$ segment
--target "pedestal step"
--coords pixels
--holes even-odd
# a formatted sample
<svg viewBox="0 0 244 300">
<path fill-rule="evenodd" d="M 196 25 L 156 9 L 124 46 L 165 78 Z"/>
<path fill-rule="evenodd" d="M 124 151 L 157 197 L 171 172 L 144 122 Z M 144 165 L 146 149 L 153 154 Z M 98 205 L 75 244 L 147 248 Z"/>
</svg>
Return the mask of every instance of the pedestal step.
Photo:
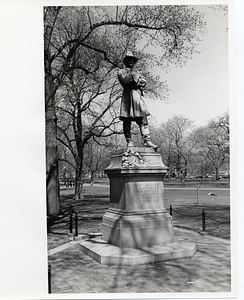
<svg viewBox="0 0 244 300">
<path fill-rule="evenodd" d="M 166 244 L 162 246 L 158 246 L 146 247 L 140 250 L 136 249 L 126 248 L 121 248 L 117 246 L 109 244 L 100 238 L 96 238 L 88 241 L 81 241 L 80 246 L 81 251 L 101 264 L 106 265 L 126 265 L 131 266 L 141 264 L 145 264 L 158 262 L 165 261 L 182 258 L 191 257 L 196 253 L 197 248 L 196 244 L 183 241 L 177 241 L 177 240 L 172 243 Z"/>
</svg>

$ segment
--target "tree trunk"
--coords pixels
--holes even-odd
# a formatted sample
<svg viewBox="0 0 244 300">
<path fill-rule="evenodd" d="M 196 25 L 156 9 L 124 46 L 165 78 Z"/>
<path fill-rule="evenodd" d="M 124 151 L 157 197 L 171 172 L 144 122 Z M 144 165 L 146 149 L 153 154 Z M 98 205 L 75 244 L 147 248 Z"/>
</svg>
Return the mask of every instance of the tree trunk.
<svg viewBox="0 0 244 300">
<path fill-rule="evenodd" d="M 199 204 L 199 191 L 201 186 L 203 182 L 202 178 L 201 181 L 197 187 L 197 204 Z"/>
<path fill-rule="evenodd" d="M 52 75 L 52 71 L 50 59 L 51 54 L 50 49 L 50 44 L 53 28 L 58 14 L 61 7 L 57 7 L 53 6 L 46 9 L 45 13 L 44 30 L 44 57 L 45 79 L 45 123 L 46 159 L 46 190 L 47 212 L 47 216 L 56 216 L 60 214 L 61 210 L 59 192 L 58 164 L 57 151 L 57 128 L 56 124 L 55 103 L 55 94 L 57 90 L 54 83 L 54 79 Z"/>
<path fill-rule="evenodd" d="M 52 99 L 52 104 L 48 106 L 45 113 L 46 139 L 46 190 L 47 212 L 47 216 L 56 216 L 60 214 L 61 210 L 59 192 L 58 168 L 57 147 L 57 132 L 56 119 L 54 103 L 54 99 Z M 51 97 L 54 98 L 54 96 Z M 50 104 L 51 100 L 49 103 Z"/>
<path fill-rule="evenodd" d="M 184 172 L 180 173 L 182 174 L 180 177 L 182 186 L 185 186 L 185 181 Z"/>
<path fill-rule="evenodd" d="M 215 168 L 216 174 L 216 180 L 217 180 L 221 179 L 219 177 L 219 169 L 217 168 Z"/>
<path fill-rule="evenodd" d="M 83 190 L 83 182 L 82 178 L 78 177 L 77 177 L 75 181 L 75 200 L 82 200 L 84 199 Z"/>
<path fill-rule="evenodd" d="M 74 196 L 75 200 L 82 200 L 84 199 L 83 190 L 83 186 L 82 171 L 82 167 L 83 159 L 81 155 L 80 156 L 78 159 L 76 171 L 75 184 L 75 194 Z"/>
<path fill-rule="evenodd" d="M 198 185 L 197 188 L 197 204 L 199 204 L 199 193 L 200 185 Z"/>
<path fill-rule="evenodd" d="M 91 178 L 90 185 L 93 186 L 94 182 L 94 173 L 95 172 L 91 171 Z"/>
</svg>

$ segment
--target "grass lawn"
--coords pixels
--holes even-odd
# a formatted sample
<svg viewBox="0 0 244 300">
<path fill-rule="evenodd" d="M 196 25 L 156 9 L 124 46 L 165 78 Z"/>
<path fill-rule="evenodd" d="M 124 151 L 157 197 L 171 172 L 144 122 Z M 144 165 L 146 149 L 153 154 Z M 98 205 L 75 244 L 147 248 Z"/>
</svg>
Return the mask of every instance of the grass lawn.
<svg viewBox="0 0 244 300">
<path fill-rule="evenodd" d="M 219 188 L 217 197 L 212 197 L 208 196 L 208 192 L 213 190 L 214 186 L 208 186 L 208 189 L 201 190 L 200 196 L 198 205 L 196 202 L 196 191 L 193 189 L 181 189 L 167 188 L 167 183 L 165 186 L 165 206 L 168 211 L 171 204 L 174 212 L 172 213 L 174 225 L 184 228 L 193 230 L 198 232 L 202 232 L 202 211 L 205 211 L 206 232 L 211 235 L 222 238 L 230 239 L 230 217 L 229 190 Z M 52 225 L 48 234 L 48 249 L 51 249 L 67 242 L 68 242 L 67 235 L 70 231 L 70 217 L 69 215 L 72 211 L 74 217 L 77 213 L 78 221 L 78 234 L 86 234 L 90 233 L 101 232 L 102 228 L 102 217 L 109 207 L 109 189 L 106 185 L 100 186 L 93 186 L 85 185 L 84 190 L 85 200 L 73 201 L 74 188 L 61 189 L 61 203 L 63 215 L 56 220 L 53 220 Z M 73 221 L 73 232 L 75 226 Z"/>
<path fill-rule="evenodd" d="M 228 179 L 214 180 L 210 179 L 206 179 L 201 185 L 201 187 L 211 187 L 209 188 L 216 187 L 228 187 L 230 186 L 230 182 Z M 169 186 L 182 187 L 182 183 L 181 183 L 180 179 L 169 179 L 165 178 L 164 181 L 165 186 Z M 199 179 L 189 179 L 185 180 L 185 186 L 188 187 L 196 187 L 200 184 L 201 180 Z M 95 178 L 94 181 L 95 184 L 109 185 L 109 179 L 107 178 Z M 85 183 L 90 183 L 90 179 L 89 178 L 84 180 Z"/>
</svg>

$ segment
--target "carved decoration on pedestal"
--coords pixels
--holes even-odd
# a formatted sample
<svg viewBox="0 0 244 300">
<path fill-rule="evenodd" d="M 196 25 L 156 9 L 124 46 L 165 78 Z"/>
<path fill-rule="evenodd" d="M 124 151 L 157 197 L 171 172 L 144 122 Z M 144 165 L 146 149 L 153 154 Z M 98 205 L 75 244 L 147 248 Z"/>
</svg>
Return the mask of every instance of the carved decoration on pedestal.
<svg viewBox="0 0 244 300">
<path fill-rule="evenodd" d="M 123 154 L 122 159 L 122 167 L 125 168 L 145 167 L 154 167 L 163 166 L 165 165 L 161 162 L 157 162 L 143 159 L 141 155 L 139 153 L 128 148 Z"/>
</svg>

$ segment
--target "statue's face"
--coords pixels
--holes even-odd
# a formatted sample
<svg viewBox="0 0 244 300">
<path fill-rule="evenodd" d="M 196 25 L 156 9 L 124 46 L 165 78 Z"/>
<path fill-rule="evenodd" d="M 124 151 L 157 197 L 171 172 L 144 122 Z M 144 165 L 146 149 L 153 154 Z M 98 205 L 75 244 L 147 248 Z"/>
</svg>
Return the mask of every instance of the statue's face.
<svg viewBox="0 0 244 300">
<path fill-rule="evenodd" d="M 126 63 L 126 66 L 130 68 L 133 68 L 135 64 L 135 60 L 133 58 L 129 58 Z"/>
</svg>

